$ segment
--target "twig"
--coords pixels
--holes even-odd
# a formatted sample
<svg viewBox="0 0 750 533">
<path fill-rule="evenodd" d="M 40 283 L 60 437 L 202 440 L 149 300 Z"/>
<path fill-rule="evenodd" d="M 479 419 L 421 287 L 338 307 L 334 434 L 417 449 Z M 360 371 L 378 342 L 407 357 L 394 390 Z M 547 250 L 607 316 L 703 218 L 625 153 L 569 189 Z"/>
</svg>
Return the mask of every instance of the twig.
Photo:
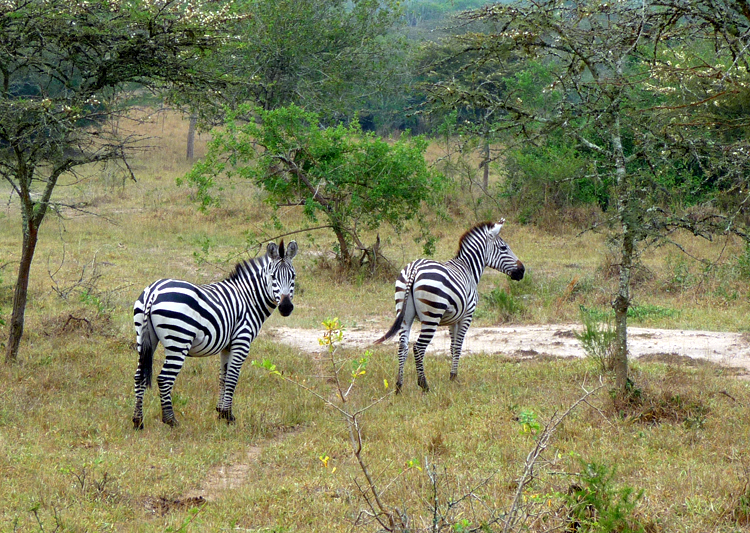
<svg viewBox="0 0 750 533">
<path fill-rule="evenodd" d="M 533 470 L 536 463 L 540 456 L 547 447 L 552 436 L 559 425 L 579 404 L 585 401 L 588 397 L 604 387 L 600 377 L 600 385 L 591 391 L 587 391 L 582 384 L 585 394 L 575 402 L 560 416 L 553 415 L 551 420 L 540 435 L 535 446 L 528 455 L 525 464 L 523 472 L 518 482 L 518 485 L 514 499 L 509 511 L 508 511 L 503 529 L 503 533 L 509 533 L 516 524 L 519 506 L 524 489 L 534 477 Z"/>
</svg>

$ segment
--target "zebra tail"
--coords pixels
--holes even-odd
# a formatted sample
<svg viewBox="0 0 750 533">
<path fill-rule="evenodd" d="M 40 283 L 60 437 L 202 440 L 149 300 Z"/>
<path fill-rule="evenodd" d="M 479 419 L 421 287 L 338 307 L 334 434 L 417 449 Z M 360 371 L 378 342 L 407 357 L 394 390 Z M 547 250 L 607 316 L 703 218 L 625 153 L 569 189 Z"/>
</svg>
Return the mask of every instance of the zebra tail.
<svg viewBox="0 0 750 533">
<path fill-rule="evenodd" d="M 395 335 L 400 329 L 403 322 L 406 310 L 406 299 L 404 305 L 389 330 L 380 338 L 374 342 L 375 346 L 381 344 L 388 339 Z"/>
<path fill-rule="evenodd" d="M 394 322 L 384 336 L 374 342 L 375 345 L 379 345 L 396 334 L 400 329 L 405 317 L 408 302 L 412 289 L 417 270 L 415 267 L 410 274 L 404 289 L 404 300 L 403 305 Z"/>
<path fill-rule="evenodd" d="M 153 341 L 155 337 L 155 333 L 149 316 L 144 316 L 144 323 L 141 338 L 141 344 L 139 354 L 139 368 L 141 372 L 141 379 L 147 388 L 151 388 L 153 369 L 153 356 L 157 345 Z"/>
</svg>

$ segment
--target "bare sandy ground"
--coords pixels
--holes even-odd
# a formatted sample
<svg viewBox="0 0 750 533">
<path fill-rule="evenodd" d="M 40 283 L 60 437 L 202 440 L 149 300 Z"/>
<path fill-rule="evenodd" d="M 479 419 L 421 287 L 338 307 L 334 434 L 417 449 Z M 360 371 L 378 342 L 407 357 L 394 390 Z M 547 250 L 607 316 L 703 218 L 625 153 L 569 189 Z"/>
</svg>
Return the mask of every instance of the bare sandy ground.
<svg viewBox="0 0 750 533">
<path fill-rule="evenodd" d="M 670 330 L 630 327 L 628 336 L 630 356 L 634 358 L 679 357 L 710 361 L 727 367 L 743 369 L 750 374 L 750 334 L 722 332 L 683 330 Z M 496 354 L 510 357 L 529 358 L 540 356 L 567 357 L 584 357 L 584 352 L 574 333 L 581 327 L 575 324 L 559 325 L 517 325 L 498 327 L 470 327 L 463 347 L 462 356 L 477 353 Z M 267 334 L 273 338 L 311 353 L 320 352 L 324 349 L 317 342 L 323 331 L 278 327 L 269 330 Z M 345 331 L 342 347 L 366 349 L 386 331 L 366 328 L 353 328 Z M 447 328 L 440 328 L 428 349 L 428 354 L 450 354 L 450 340 Z M 396 337 L 384 343 L 396 350 Z M 418 333 L 418 325 L 414 326 L 411 338 L 412 342 Z"/>
</svg>

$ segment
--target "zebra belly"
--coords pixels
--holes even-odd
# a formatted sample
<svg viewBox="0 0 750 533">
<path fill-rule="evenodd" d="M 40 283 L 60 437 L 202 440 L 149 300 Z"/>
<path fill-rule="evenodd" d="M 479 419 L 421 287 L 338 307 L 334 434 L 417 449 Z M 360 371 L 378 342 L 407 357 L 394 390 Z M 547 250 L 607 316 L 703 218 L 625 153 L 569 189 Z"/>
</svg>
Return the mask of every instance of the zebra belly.
<svg viewBox="0 0 750 533">
<path fill-rule="evenodd" d="M 421 286 L 414 291 L 415 306 L 417 314 L 417 318 L 422 322 L 436 322 L 440 325 L 448 325 L 453 324 L 460 320 L 464 315 L 460 297 L 445 287 L 438 288 Z"/>
<path fill-rule="evenodd" d="M 152 304 L 150 318 L 158 337 L 166 348 L 177 349 L 181 351 L 187 349 L 187 356 L 200 357 L 214 355 L 222 351 L 230 342 L 230 328 L 226 325 L 227 317 L 212 312 L 208 309 L 200 305 L 200 301 L 189 294 L 180 294 L 173 292 L 162 298 L 157 298 Z"/>
</svg>

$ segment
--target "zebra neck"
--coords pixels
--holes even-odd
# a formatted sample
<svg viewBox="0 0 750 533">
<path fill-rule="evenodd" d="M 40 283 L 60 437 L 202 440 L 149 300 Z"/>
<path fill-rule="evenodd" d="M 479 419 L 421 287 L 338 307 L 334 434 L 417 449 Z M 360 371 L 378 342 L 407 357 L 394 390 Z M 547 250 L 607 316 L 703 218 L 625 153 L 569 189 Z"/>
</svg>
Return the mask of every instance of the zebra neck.
<svg viewBox="0 0 750 533">
<path fill-rule="evenodd" d="M 265 312 L 267 318 L 277 306 L 270 289 L 269 272 L 270 261 L 264 261 L 265 257 L 250 263 L 245 263 L 242 268 L 237 270 L 236 273 L 230 281 L 236 287 L 238 291 L 252 307 L 262 306 Z"/>
<path fill-rule="evenodd" d="M 485 267 L 483 259 L 476 257 L 461 254 L 446 263 L 457 270 L 458 270 L 463 272 L 469 281 L 473 282 L 475 286 L 479 283 Z"/>
</svg>

